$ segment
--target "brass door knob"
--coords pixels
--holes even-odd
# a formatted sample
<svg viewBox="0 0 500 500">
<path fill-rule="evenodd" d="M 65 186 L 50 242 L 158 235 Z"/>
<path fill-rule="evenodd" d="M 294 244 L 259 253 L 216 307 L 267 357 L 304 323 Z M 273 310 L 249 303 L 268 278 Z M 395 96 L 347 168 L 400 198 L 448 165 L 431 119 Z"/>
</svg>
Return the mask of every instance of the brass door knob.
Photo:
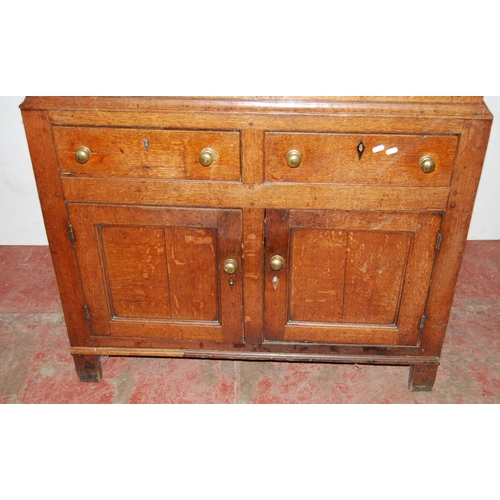
<svg viewBox="0 0 500 500">
<path fill-rule="evenodd" d="M 211 166 L 212 164 L 220 159 L 220 155 L 217 151 L 212 148 L 205 148 L 201 150 L 199 157 L 199 161 L 201 165 L 206 166 Z"/>
<path fill-rule="evenodd" d="M 436 167 L 435 162 L 432 156 L 427 155 L 420 158 L 419 163 L 419 164 L 421 168 L 424 173 L 431 173 L 435 168 Z"/>
<path fill-rule="evenodd" d="M 237 262 L 233 259 L 229 258 L 231 259 L 227 259 L 224 263 L 223 268 L 226 273 L 230 275 L 234 274 L 238 266 Z"/>
<path fill-rule="evenodd" d="M 271 258 L 270 263 L 270 265 L 273 270 L 277 271 L 281 269 L 284 263 L 284 258 L 279 255 L 275 255 Z"/>
<path fill-rule="evenodd" d="M 302 160 L 302 156 L 300 152 L 297 150 L 291 150 L 287 153 L 286 158 L 288 166 L 292 168 L 296 168 L 300 166 Z"/>
<path fill-rule="evenodd" d="M 75 158 L 78 163 L 82 164 L 87 163 L 91 156 L 91 154 L 90 150 L 86 147 L 82 146 L 77 149 L 75 153 Z"/>
</svg>

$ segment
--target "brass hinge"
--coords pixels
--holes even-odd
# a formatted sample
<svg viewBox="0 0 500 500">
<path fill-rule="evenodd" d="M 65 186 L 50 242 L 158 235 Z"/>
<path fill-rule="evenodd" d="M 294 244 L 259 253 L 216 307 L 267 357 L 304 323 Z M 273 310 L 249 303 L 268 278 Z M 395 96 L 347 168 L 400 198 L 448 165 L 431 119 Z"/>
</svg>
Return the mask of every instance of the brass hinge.
<svg viewBox="0 0 500 500">
<path fill-rule="evenodd" d="M 68 230 L 70 238 L 73 244 L 76 242 L 75 234 L 73 228 L 71 224 L 68 225 Z"/>
<path fill-rule="evenodd" d="M 91 319 L 89 309 L 87 305 L 84 305 L 83 310 L 84 308 L 84 313 L 86 321 L 90 323 Z"/>
<path fill-rule="evenodd" d="M 419 330 L 422 331 L 424 328 L 426 320 L 426 315 L 424 315 L 426 314 L 422 315 L 419 326 Z"/>
<path fill-rule="evenodd" d="M 436 242 L 435 251 L 438 252 L 440 251 L 442 240 L 442 233 L 438 234 Z"/>
</svg>

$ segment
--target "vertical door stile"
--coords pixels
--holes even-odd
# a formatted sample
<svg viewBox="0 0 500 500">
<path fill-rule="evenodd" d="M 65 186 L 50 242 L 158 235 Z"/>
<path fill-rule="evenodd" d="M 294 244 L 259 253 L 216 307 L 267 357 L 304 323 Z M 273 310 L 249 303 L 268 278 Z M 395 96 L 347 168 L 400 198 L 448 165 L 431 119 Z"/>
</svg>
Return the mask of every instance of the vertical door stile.
<svg viewBox="0 0 500 500">
<path fill-rule="evenodd" d="M 290 260 L 289 247 L 289 214 L 287 210 L 267 210 L 265 232 L 266 242 L 264 268 L 265 317 L 264 324 L 266 339 L 284 340 L 284 329 L 288 319 L 288 301 Z M 283 257 L 283 264 L 280 270 L 271 269 L 271 259 L 276 256 Z"/>
</svg>

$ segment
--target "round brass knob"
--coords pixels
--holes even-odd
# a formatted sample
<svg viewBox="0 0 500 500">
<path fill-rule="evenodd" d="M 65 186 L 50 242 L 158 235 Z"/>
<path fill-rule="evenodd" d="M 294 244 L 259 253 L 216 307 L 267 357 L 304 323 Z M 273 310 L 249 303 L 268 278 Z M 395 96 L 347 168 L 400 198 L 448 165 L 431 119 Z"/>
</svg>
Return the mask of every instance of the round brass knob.
<svg viewBox="0 0 500 500">
<path fill-rule="evenodd" d="M 271 258 L 270 263 L 270 265 L 273 270 L 277 271 L 281 269 L 284 263 L 284 258 L 279 255 L 275 255 Z"/>
<path fill-rule="evenodd" d="M 201 150 L 199 157 L 199 161 L 201 165 L 206 166 L 210 166 L 220 158 L 220 157 L 219 153 L 215 150 L 211 148 L 205 148 Z"/>
<path fill-rule="evenodd" d="M 223 267 L 225 272 L 230 275 L 234 274 L 238 266 L 237 262 L 233 259 L 230 258 L 225 261 Z"/>
<path fill-rule="evenodd" d="M 436 167 L 435 162 L 432 156 L 426 155 L 427 156 L 423 156 L 419 161 L 419 164 L 421 168 L 424 173 L 431 173 L 435 168 Z"/>
<path fill-rule="evenodd" d="M 288 166 L 292 168 L 296 168 L 300 166 L 302 159 L 302 154 L 297 150 L 292 150 L 287 153 L 286 158 Z"/>
<path fill-rule="evenodd" d="M 82 146 L 77 149 L 75 153 L 75 158 L 78 163 L 82 164 L 87 163 L 91 156 L 91 154 L 90 150 L 86 147 Z"/>
</svg>

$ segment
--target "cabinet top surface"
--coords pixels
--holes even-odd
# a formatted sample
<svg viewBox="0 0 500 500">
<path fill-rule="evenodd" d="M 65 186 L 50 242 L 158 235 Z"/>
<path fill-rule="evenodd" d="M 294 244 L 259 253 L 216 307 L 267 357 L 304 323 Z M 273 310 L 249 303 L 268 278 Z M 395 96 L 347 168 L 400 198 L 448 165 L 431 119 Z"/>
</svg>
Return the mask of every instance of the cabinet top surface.
<svg viewBox="0 0 500 500">
<path fill-rule="evenodd" d="M 425 116 L 434 117 L 493 119 L 481 96 L 304 96 L 298 97 L 276 96 L 176 96 L 151 97 L 131 96 L 127 97 L 67 96 L 46 96 L 26 97 L 20 107 L 24 110 L 32 109 L 62 111 L 78 110 L 96 112 L 117 111 L 136 112 L 186 112 L 221 111 L 233 113 L 298 113 L 384 115 L 405 115 L 415 118 Z"/>
</svg>

